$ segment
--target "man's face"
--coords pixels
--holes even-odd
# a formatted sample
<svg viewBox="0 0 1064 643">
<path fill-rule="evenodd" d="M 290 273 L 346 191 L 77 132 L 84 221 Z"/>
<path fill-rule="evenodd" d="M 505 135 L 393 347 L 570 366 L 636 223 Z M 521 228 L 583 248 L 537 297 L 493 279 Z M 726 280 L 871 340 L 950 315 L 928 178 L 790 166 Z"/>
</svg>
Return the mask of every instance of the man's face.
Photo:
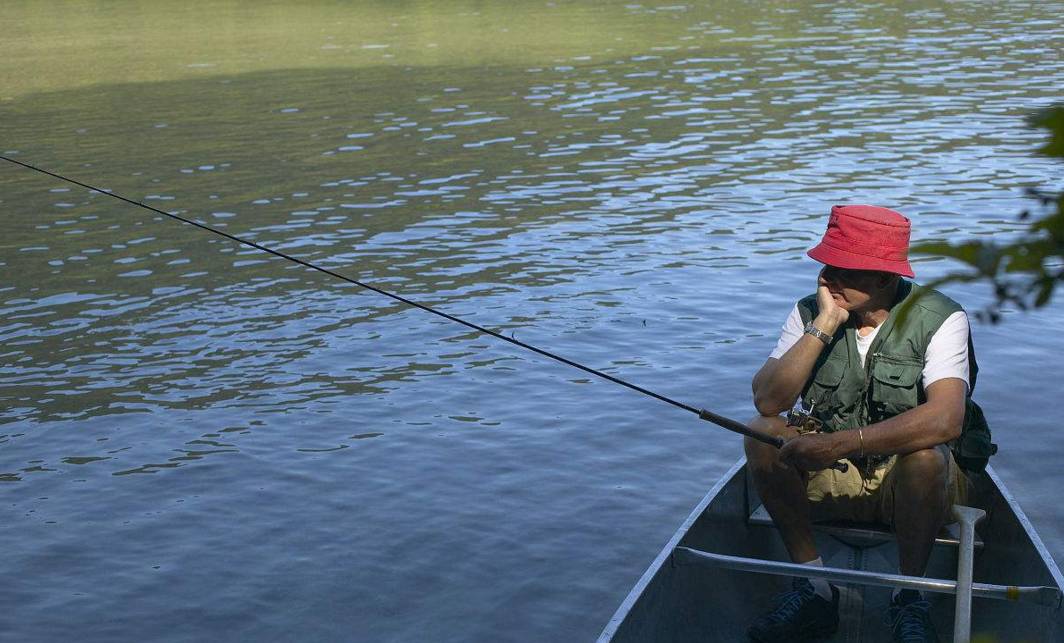
<svg viewBox="0 0 1064 643">
<path fill-rule="evenodd" d="M 838 306 L 848 311 L 860 310 L 869 303 L 872 299 L 877 298 L 892 280 L 889 274 L 877 271 L 848 269 L 840 268 L 828 265 L 822 269 L 818 278 L 818 285 L 826 286 Z"/>
</svg>

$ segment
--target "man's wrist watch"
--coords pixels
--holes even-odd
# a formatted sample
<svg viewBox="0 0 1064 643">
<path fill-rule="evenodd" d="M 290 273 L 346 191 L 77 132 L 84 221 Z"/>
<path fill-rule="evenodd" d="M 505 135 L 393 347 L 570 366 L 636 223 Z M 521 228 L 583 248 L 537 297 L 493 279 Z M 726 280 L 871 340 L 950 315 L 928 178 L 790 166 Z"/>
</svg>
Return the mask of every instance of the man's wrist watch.
<svg viewBox="0 0 1064 643">
<path fill-rule="evenodd" d="M 815 326 L 811 320 L 804 326 L 804 333 L 808 334 L 822 341 L 826 345 L 830 344 L 832 337 Z"/>
</svg>

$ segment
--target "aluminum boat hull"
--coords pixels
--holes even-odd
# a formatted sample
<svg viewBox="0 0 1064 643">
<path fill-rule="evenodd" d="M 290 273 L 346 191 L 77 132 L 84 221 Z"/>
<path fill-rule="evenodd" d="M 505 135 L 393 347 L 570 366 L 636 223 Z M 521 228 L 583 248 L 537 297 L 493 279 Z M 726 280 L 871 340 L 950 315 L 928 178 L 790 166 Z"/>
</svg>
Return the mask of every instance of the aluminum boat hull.
<svg viewBox="0 0 1064 643">
<path fill-rule="evenodd" d="M 707 494 L 647 570 L 600 635 L 599 643 L 715 641 L 745 641 L 748 623 L 770 607 L 773 595 L 789 587 L 790 577 L 691 564 L 677 547 L 742 557 L 779 561 L 789 560 L 774 526 L 751 520 L 751 511 L 761 504 L 746 474 L 745 460 L 739 460 Z M 1064 578 L 1024 514 L 992 469 L 972 480 L 976 489 L 970 504 L 986 510 L 987 516 L 978 526 L 979 547 L 974 558 L 974 582 L 1016 586 L 1042 586 L 1055 589 L 1053 606 L 975 597 L 972 612 L 972 641 L 1064 641 L 1064 614 L 1059 599 Z M 830 641 L 866 642 L 891 641 L 890 632 L 884 618 L 890 595 L 889 587 L 843 586 L 839 630 Z M 897 574 L 897 549 L 893 539 L 870 540 L 846 537 L 849 532 L 817 530 L 818 548 L 827 566 Z M 944 543 L 935 545 L 926 575 L 933 578 L 957 579 L 957 546 Z M 955 596 L 948 594 L 928 594 L 936 627 L 942 640 L 951 640 Z"/>
</svg>

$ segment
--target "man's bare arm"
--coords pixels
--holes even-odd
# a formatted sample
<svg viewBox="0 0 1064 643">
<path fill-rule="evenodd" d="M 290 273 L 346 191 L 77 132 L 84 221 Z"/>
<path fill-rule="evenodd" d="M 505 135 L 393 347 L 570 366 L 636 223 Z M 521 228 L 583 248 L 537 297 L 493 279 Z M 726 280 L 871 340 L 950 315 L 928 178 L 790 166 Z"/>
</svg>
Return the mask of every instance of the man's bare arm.
<svg viewBox="0 0 1064 643">
<path fill-rule="evenodd" d="M 946 378 L 934 382 L 926 389 L 927 401 L 910 410 L 878 423 L 863 428 L 862 434 L 865 454 L 881 455 L 904 454 L 942 444 L 959 436 L 962 430 L 966 406 L 967 384 L 960 378 Z"/>
<path fill-rule="evenodd" d="M 752 383 L 755 408 L 762 416 L 775 416 L 793 407 L 819 356 L 826 346 L 822 341 L 808 334 L 804 334 L 780 359 L 769 358 L 755 376 Z M 812 322 L 818 329 L 831 337 L 838 329 L 848 318 L 848 312 L 837 305 L 828 290 L 821 275 L 818 279 L 817 299 L 820 313 Z"/>
<path fill-rule="evenodd" d="M 810 335 L 806 334 L 779 359 L 769 358 L 755 376 L 752 383 L 755 407 L 760 415 L 769 417 L 778 415 L 793 407 L 819 356 L 825 347 L 822 341 Z"/>
<path fill-rule="evenodd" d="M 946 378 L 933 383 L 926 388 L 927 401 L 894 417 L 862 428 L 860 437 L 857 430 L 838 431 L 834 433 L 801 435 L 787 442 L 781 449 L 780 459 L 804 470 L 820 470 L 840 459 L 860 455 L 862 442 L 864 455 L 881 455 L 906 454 L 950 441 L 960 435 L 964 418 L 967 384 L 960 378 Z"/>
</svg>

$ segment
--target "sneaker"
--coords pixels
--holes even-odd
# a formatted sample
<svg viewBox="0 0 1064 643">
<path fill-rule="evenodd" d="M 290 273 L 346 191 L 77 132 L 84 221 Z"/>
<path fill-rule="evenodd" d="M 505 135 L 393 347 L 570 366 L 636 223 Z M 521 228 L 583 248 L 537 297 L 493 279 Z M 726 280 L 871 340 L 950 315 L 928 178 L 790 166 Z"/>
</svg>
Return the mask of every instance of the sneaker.
<svg viewBox="0 0 1064 643">
<path fill-rule="evenodd" d="M 832 600 L 828 601 L 816 594 L 811 582 L 805 578 L 794 578 L 791 590 L 776 596 L 776 607 L 770 612 L 758 618 L 748 629 L 748 634 L 751 639 L 759 643 L 806 641 L 833 635 L 837 629 L 839 622 L 838 608 L 839 604 L 839 591 L 835 586 L 831 586 Z"/>
<path fill-rule="evenodd" d="M 909 643 L 938 643 L 938 638 L 930 617 L 930 605 L 928 601 L 921 598 L 907 600 L 903 595 L 891 601 L 887 616 L 892 629 L 893 639 L 900 642 Z"/>
</svg>

